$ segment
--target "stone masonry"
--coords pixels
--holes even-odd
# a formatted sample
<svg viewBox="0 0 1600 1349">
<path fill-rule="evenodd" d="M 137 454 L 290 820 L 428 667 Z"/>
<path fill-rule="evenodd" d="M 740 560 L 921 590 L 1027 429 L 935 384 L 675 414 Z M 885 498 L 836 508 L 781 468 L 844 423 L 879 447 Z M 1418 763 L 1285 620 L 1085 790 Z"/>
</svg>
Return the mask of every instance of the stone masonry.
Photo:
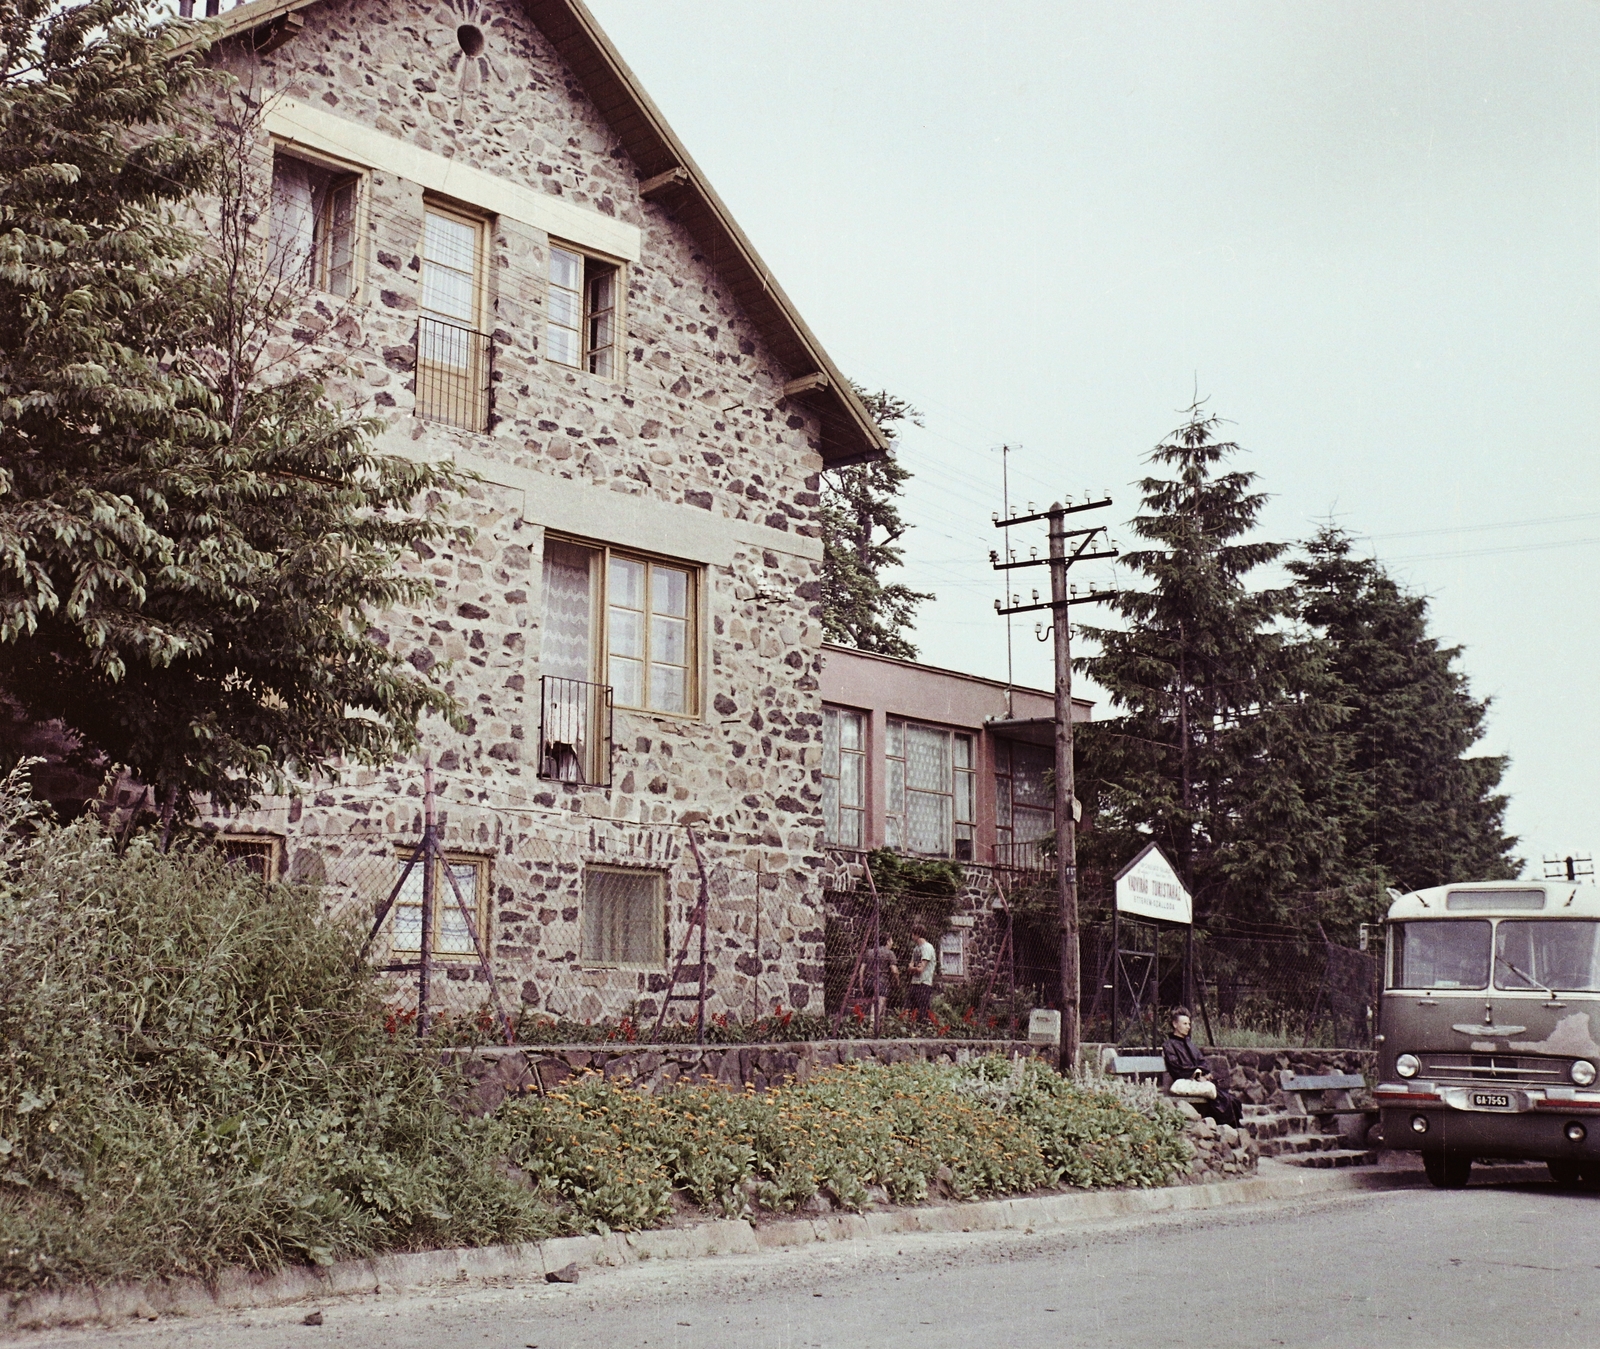
<svg viewBox="0 0 1600 1349">
<path fill-rule="evenodd" d="M 544 353 L 550 234 L 508 214 L 488 215 L 485 323 L 495 342 L 491 421 L 480 433 L 416 417 L 415 360 L 424 187 L 383 162 L 363 162 L 359 293 L 347 300 L 312 291 L 272 354 L 335 353 L 348 362 L 331 395 L 386 419 L 381 450 L 460 464 L 480 476 L 454 507 L 473 538 L 439 547 L 413 564 L 434 588 L 430 602 L 375 619 L 384 640 L 443 682 L 468 715 L 467 733 L 427 726 L 448 847 L 489 862 L 488 934 L 495 980 L 510 1006 L 587 1019 L 656 1011 L 668 970 L 587 966 L 580 956 L 584 865 L 603 861 L 665 872 L 668 967 L 699 889 L 683 826 L 699 829 L 713 889 L 710 1011 L 820 1004 L 822 974 L 820 764 L 819 417 L 783 393 L 787 374 L 691 236 L 666 207 L 647 200 L 619 139 L 517 0 L 327 0 L 302 10 L 304 29 L 270 53 L 229 41 L 214 57 L 267 112 L 257 145 L 264 184 L 273 145 L 311 126 L 325 145 L 347 127 L 510 181 L 603 230 L 636 229 L 639 258 L 625 261 L 624 370 L 613 380 L 549 361 Z M 682 716 L 616 710 L 612 786 L 586 787 L 539 778 L 542 569 L 546 531 L 691 563 L 699 579 L 699 713 Z M 354 771 L 218 825 L 230 832 L 280 837 L 287 878 L 324 884 L 331 901 L 365 922 L 398 877 L 397 849 L 420 837 L 421 761 Z M 464 1010 L 484 1001 L 475 970 L 458 961 L 441 978 Z M 457 31 L 469 19 L 485 35 L 484 60 L 463 59 Z"/>
</svg>

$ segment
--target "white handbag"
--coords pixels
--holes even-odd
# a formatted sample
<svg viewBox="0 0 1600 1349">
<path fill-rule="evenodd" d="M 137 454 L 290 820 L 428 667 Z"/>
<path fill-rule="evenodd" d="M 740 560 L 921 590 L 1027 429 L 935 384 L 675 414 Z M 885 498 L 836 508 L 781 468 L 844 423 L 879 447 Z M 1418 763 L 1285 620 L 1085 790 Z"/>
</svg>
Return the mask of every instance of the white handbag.
<svg viewBox="0 0 1600 1349">
<path fill-rule="evenodd" d="M 1217 1096 L 1217 1087 L 1214 1081 L 1189 1078 L 1181 1078 L 1173 1081 L 1169 1092 L 1176 1097 L 1190 1099 L 1215 1100 Z"/>
</svg>

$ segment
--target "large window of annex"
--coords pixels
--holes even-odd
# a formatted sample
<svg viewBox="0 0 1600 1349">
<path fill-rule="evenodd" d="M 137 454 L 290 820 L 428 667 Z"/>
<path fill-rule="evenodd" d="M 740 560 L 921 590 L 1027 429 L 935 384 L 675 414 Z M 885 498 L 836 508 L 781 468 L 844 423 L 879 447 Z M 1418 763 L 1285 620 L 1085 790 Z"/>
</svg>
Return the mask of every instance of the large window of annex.
<svg viewBox="0 0 1600 1349">
<path fill-rule="evenodd" d="M 612 709 L 676 717 L 700 716 L 702 569 L 692 564 L 605 545 L 546 535 L 540 656 L 541 698 L 540 776 L 600 786 L 609 784 Z"/>
</svg>

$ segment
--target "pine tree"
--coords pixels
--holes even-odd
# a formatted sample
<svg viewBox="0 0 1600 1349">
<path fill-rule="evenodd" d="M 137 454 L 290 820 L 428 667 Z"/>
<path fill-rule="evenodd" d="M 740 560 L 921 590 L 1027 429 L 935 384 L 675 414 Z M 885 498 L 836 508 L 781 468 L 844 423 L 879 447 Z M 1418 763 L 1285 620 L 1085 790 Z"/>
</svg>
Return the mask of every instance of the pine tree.
<svg viewBox="0 0 1600 1349">
<path fill-rule="evenodd" d="M 1443 647 L 1429 634 L 1427 598 L 1404 591 L 1376 560 L 1353 557 L 1349 536 L 1328 525 L 1305 545 L 1307 556 L 1287 564 L 1300 583 L 1296 589 L 1298 616 L 1323 638 L 1340 700 L 1350 711 L 1336 733 L 1347 771 L 1360 786 L 1346 816 L 1347 868 L 1359 893 L 1377 897 L 1388 883 L 1414 889 L 1453 881 L 1514 878 L 1521 862 L 1510 855 L 1518 840 L 1503 833 L 1507 797 L 1497 791 L 1507 764 L 1506 757 L 1467 753 L 1482 738 L 1489 701 L 1472 698 L 1466 675 L 1456 667 L 1461 647 Z M 1377 904 L 1369 900 L 1351 919 L 1372 917 Z"/>
<path fill-rule="evenodd" d="M 240 171 L 203 127 L 195 97 L 202 79 L 194 26 L 163 22 L 143 0 L 101 0 L 71 9 L 30 0 L 0 10 L 0 694 L 31 723 L 57 721 L 87 752 L 132 769 L 154 788 L 169 821 L 202 792 L 227 805 L 247 801 L 266 784 L 333 768 L 340 759 L 379 762 L 415 744 L 418 717 L 454 704 L 371 631 L 372 615 L 423 592 L 398 566 L 403 553 L 446 532 L 441 510 L 455 474 L 371 451 L 376 424 L 329 404 L 317 369 L 262 378 L 256 364 L 282 311 L 256 306 L 248 283 L 249 201 L 235 192 L 221 233 L 240 247 L 230 257 L 207 252 L 173 220 L 200 195 L 225 197 Z"/>
<path fill-rule="evenodd" d="M 1126 554 L 1121 561 L 1149 587 L 1124 590 L 1112 605 L 1126 622 L 1122 628 L 1083 626 L 1081 631 L 1099 650 L 1074 663 L 1110 693 L 1114 715 L 1080 728 L 1078 782 L 1092 819 L 1081 840 L 1084 864 L 1113 871 L 1152 839 L 1168 853 L 1194 895 L 1199 920 L 1287 918 L 1339 868 L 1342 845 L 1337 802 L 1346 790 L 1328 734 L 1340 716 L 1317 645 L 1291 630 L 1292 603 L 1287 590 L 1250 588 L 1248 574 L 1282 556 L 1285 545 L 1250 539 L 1266 496 L 1253 488 L 1256 475 L 1222 467 L 1240 448 L 1215 438 L 1221 422 L 1196 402 L 1183 425 L 1153 450 L 1149 460 L 1174 474 L 1141 480 L 1144 510 L 1133 522 L 1135 533 L 1155 546 Z"/>
<path fill-rule="evenodd" d="M 897 543 L 909 526 L 901 519 L 896 500 L 910 474 L 894 457 L 892 444 L 889 455 L 875 462 L 826 471 L 819 517 L 824 537 L 823 587 L 824 631 L 828 640 L 866 651 L 913 660 L 918 652 L 906 634 L 913 625 L 917 604 L 935 598 L 932 593 L 916 592 L 901 583 L 883 583 L 882 572 L 900 564 L 903 554 Z M 870 394 L 856 385 L 856 391 L 892 443 L 897 423 L 905 420 L 920 425 L 915 407 L 886 391 Z"/>
</svg>

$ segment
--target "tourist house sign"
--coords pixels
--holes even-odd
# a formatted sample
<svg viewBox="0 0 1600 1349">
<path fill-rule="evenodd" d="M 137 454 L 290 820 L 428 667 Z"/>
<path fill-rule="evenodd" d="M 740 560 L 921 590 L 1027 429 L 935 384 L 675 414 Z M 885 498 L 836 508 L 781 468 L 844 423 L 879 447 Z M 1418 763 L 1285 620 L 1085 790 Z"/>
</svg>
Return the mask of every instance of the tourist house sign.
<svg viewBox="0 0 1600 1349">
<path fill-rule="evenodd" d="M 1155 843 L 1150 843 L 1115 877 L 1115 907 L 1119 913 L 1187 925 L 1193 922 L 1192 898 L 1164 854 Z"/>
</svg>

